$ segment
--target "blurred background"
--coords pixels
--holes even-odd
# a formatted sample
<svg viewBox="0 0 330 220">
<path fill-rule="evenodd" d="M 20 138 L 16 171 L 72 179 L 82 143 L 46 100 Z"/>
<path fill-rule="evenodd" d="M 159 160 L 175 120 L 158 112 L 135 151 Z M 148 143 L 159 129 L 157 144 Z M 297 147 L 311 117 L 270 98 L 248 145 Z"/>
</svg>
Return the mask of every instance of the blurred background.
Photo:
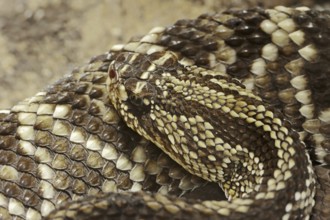
<svg viewBox="0 0 330 220">
<path fill-rule="evenodd" d="M 240 8 L 257 6 L 288 5 L 297 4 L 310 6 L 316 4 L 311 0 L 275 0 L 271 1 L 239 0 L 141 0 L 97 0 L 93 1 L 77 0 L 0 0 L 0 109 L 9 108 L 17 102 L 33 95 L 71 71 L 74 67 L 85 64 L 92 56 L 100 54 L 106 51 L 114 44 L 127 42 L 131 37 L 147 33 L 152 27 L 169 25 L 181 18 L 194 18 L 203 13 L 219 12 L 231 8 Z"/>
</svg>

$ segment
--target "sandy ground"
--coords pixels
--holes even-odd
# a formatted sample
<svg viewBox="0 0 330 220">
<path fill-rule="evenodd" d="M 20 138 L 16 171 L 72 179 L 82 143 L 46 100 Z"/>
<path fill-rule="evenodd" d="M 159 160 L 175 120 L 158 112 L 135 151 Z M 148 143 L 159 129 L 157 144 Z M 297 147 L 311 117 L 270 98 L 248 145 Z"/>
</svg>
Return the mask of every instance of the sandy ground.
<svg viewBox="0 0 330 220">
<path fill-rule="evenodd" d="M 86 63 L 94 55 L 100 54 L 108 50 L 113 44 L 127 42 L 130 37 L 144 34 L 154 26 L 168 25 L 181 18 L 193 18 L 202 13 L 220 11 L 228 8 L 252 6 L 261 1 L 234 0 L 230 1 L 214 0 L 129 0 L 98 0 L 94 1 L 76 0 L 10 0 L 0 0 L 0 109 L 8 108 L 17 102 L 36 93 L 69 72 L 76 66 Z M 278 4 L 289 5 L 296 0 L 273 0 L 263 4 Z M 307 4 L 312 0 L 307 0 L 303 3 Z"/>
</svg>

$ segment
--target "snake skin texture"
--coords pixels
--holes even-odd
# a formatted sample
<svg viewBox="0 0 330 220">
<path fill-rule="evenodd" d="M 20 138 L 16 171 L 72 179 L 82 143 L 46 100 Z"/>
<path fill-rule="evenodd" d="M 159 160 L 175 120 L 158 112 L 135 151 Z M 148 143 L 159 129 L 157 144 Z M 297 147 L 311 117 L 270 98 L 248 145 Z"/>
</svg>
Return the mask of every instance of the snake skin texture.
<svg viewBox="0 0 330 220">
<path fill-rule="evenodd" d="M 127 44 L 114 46 L 110 51 L 92 59 L 89 64 L 76 70 L 70 75 L 45 90 L 7 110 L 0 111 L 0 219 L 7 219 L 149 219 L 330 219 L 330 77 L 328 48 L 330 44 L 330 13 L 317 11 L 302 7 L 296 9 L 279 6 L 272 9 L 254 9 L 224 12 L 212 15 L 203 15 L 193 20 L 180 20 L 171 26 L 154 28 L 145 36 L 133 39 Z M 182 126 L 188 126 L 186 136 L 191 135 L 192 142 L 187 142 L 189 157 L 184 156 L 184 142 L 178 143 L 177 153 L 172 147 Z M 216 201 L 222 196 L 213 194 L 221 190 L 207 181 L 219 183 L 231 201 Z M 188 125 L 173 123 L 178 120 L 161 111 L 191 118 Z M 204 107 L 208 99 L 212 99 L 212 89 L 218 93 L 212 107 Z M 186 87 L 191 89 L 190 98 L 184 102 L 174 102 L 182 99 Z M 206 195 L 203 202 L 192 197 L 199 190 Z M 205 151 L 206 143 L 217 146 L 221 150 Z M 150 104 L 154 105 L 153 115 L 149 114 Z M 226 107 L 216 111 L 217 104 Z M 153 99 L 155 93 L 165 95 Z M 158 134 L 165 127 L 168 132 Z M 151 123 L 150 119 L 154 118 L 157 123 Z M 244 114 L 253 118 L 246 120 Z M 201 141 L 204 135 L 208 141 Z M 259 122 L 265 125 L 258 127 Z"/>
</svg>

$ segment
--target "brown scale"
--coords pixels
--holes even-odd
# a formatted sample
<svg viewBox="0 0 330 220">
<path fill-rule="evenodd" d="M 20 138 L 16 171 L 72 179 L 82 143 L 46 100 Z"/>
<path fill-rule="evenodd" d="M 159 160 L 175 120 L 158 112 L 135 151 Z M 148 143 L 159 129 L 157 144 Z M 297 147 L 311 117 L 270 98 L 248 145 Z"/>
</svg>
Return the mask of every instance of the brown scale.
<svg viewBox="0 0 330 220">
<path fill-rule="evenodd" d="M 58 154 L 54 157 L 54 161 L 53 159 L 51 166 L 55 169 L 60 170 L 64 170 L 68 169 L 69 165 L 70 167 L 70 162 L 68 158 L 63 155 L 59 154 Z"/>
<path fill-rule="evenodd" d="M 71 166 L 70 167 L 69 171 L 68 171 L 70 175 L 71 175 L 75 178 L 82 178 L 87 175 L 87 171 L 88 171 L 85 167 L 83 163 L 73 161 Z"/>
<path fill-rule="evenodd" d="M 118 174 L 116 167 L 114 163 L 110 161 L 108 161 L 103 167 L 103 168 L 102 172 L 104 177 L 108 179 L 113 179 L 118 175 L 117 172 Z"/>
</svg>

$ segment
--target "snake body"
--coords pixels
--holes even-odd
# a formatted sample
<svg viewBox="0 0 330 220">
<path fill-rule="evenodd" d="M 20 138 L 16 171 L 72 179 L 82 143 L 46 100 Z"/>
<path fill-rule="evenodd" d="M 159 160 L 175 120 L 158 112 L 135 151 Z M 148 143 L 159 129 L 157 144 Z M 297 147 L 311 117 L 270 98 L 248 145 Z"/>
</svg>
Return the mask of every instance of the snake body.
<svg viewBox="0 0 330 220">
<path fill-rule="evenodd" d="M 279 6 L 272 9 L 255 9 L 225 12 L 212 15 L 203 15 L 193 20 L 180 20 L 168 28 L 157 27 L 141 38 L 135 38 L 125 45 L 116 45 L 108 52 L 92 59 L 90 63 L 35 96 L 20 103 L 9 110 L 1 111 L 0 118 L 0 217 L 4 219 L 40 219 L 47 216 L 51 219 L 97 218 L 124 219 L 297 219 L 327 219 L 330 215 L 329 211 L 330 179 L 329 173 L 330 113 L 328 59 L 330 13 L 304 8 L 290 8 Z M 216 201 L 212 198 L 202 201 L 189 198 L 179 198 L 207 185 L 206 181 L 219 183 L 230 201 Z"/>
</svg>

